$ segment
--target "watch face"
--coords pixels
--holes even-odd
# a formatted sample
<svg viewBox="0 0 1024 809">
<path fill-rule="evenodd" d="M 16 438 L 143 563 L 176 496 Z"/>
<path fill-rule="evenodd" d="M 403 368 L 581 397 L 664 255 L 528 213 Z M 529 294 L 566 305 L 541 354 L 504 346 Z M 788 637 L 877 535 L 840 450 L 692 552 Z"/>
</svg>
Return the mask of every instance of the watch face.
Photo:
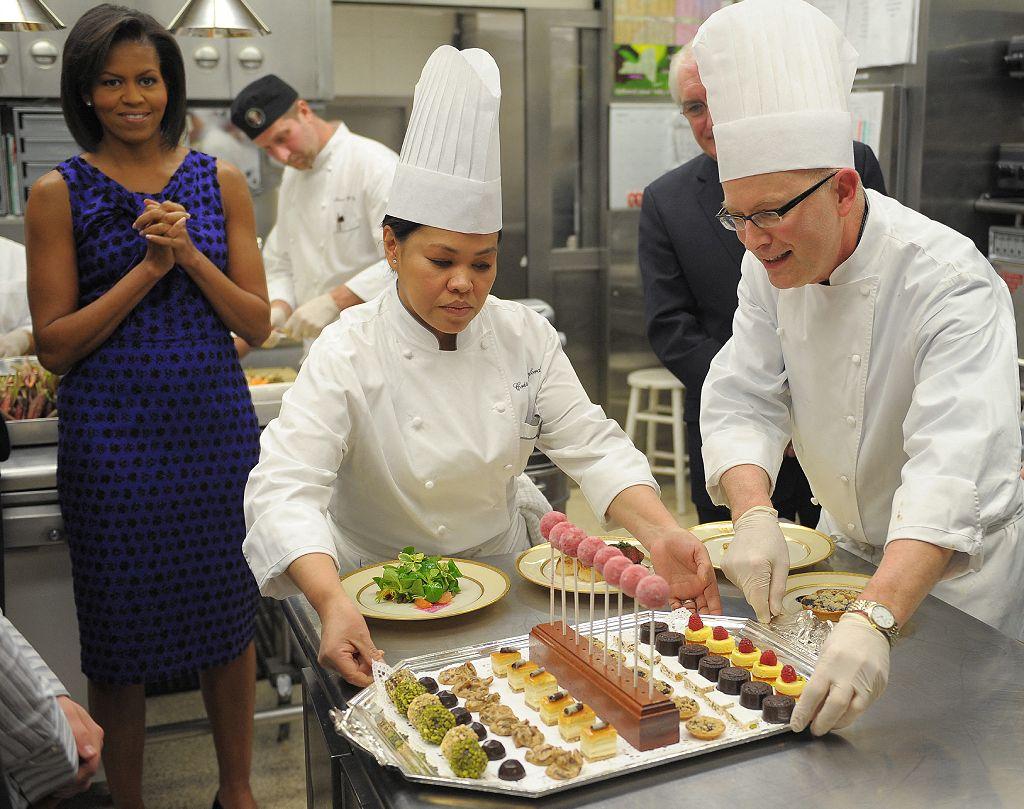
<svg viewBox="0 0 1024 809">
<path fill-rule="evenodd" d="M 883 629 L 890 629 L 894 627 L 896 623 L 895 619 L 889 609 L 881 605 L 875 605 L 871 611 L 871 617 L 874 623 L 879 627 Z"/>
</svg>

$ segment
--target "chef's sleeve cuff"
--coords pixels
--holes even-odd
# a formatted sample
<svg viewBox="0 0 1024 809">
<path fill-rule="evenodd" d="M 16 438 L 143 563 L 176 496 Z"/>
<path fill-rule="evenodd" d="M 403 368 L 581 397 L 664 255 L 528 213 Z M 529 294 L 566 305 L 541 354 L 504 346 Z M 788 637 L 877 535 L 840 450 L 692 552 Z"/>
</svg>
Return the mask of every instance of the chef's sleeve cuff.
<svg viewBox="0 0 1024 809">
<path fill-rule="evenodd" d="M 336 568 L 340 569 L 336 547 L 326 524 L 326 516 L 307 507 L 296 504 L 282 504 L 262 514 L 249 531 L 241 548 L 257 582 L 261 595 L 281 599 L 301 593 L 286 572 L 290 564 L 298 558 L 307 554 L 322 553 L 331 557 Z M 295 537 L 303 537 L 302 544 L 294 545 Z"/>
<path fill-rule="evenodd" d="M 586 469 L 579 481 L 580 488 L 605 531 L 621 527 L 607 519 L 608 508 L 616 496 L 627 488 L 636 485 L 648 485 L 660 496 L 660 487 L 652 475 L 645 457 L 637 450 L 630 447 L 630 457 L 626 458 L 620 453 L 611 453 Z"/>
<path fill-rule="evenodd" d="M 706 488 L 711 499 L 715 505 L 723 506 L 728 505 L 724 490 L 720 484 L 721 476 L 730 469 L 742 465 L 753 465 L 764 469 L 769 478 L 769 495 L 773 493 L 782 457 L 781 450 L 766 436 L 757 430 L 745 427 L 734 427 L 724 430 L 720 430 L 703 440 L 702 452 L 706 475 Z"/>
<path fill-rule="evenodd" d="M 901 539 L 910 539 L 924 541 L 974 557 L 981 553 L 983 533 L 978 492 L 974 483 L 965 479 L 947 476 L 916 476 L 904 481 L 894 494 L 890 523 L 886 543 Z"/>
</svg>

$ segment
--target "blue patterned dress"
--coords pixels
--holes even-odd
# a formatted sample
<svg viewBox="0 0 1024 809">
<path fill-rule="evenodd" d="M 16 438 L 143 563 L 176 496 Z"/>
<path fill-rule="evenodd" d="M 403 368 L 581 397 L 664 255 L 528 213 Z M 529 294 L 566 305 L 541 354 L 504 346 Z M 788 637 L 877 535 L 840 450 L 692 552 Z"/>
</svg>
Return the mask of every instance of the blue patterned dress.
<svg viewBox="0 0 1024 809">
<path fill-rule="evenodd" d="M 122 685 L 155 681 L 229 662 L 241 653 L 253 637 L 258 590 L 240 549 L 245 532 L 242 502 L 247 475 L 258 459 L 258 424 L 228 328 L 184 270 L 176 266 L 156 284 L 99 349 L 76 364 L 59 386 L 58 491 L 70 548 L 84 672 L 93 681 Z M 129 191 L 78 156 L 57 166 L 69 189 L 79 282 L 79 307 L 87 305 L 105 293 L 145 256 L 146 240 L 131 228 L 148 197 L 179 202 L 192 214 L 187 228 L 195 245 L 222 271 L 228 266 L 225 221 L 214 157 L 190 151 L 161 194 L 149 195 Z"/>
</svg>

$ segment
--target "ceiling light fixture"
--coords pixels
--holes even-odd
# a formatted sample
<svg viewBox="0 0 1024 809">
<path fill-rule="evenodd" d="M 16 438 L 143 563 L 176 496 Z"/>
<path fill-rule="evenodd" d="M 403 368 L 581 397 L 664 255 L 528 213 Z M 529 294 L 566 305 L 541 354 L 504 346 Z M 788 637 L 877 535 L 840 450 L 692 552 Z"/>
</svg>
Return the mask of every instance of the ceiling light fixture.
<svg viewBox="0 0 1024 809">
<path fill-rule="evenodd" d="M 15 32 L 33 32 L 64 29 L 66 25 L 40 0 L 0 0 L 0 31 Z"/>
<path fill-rule="evenodd" d="M 244 0 L 188 0 L 167 27 L 172 33 L 182 36 L 211 37 L 246 37 L 268 35 L 272 31 L 247 4 Z"/>
</svg>

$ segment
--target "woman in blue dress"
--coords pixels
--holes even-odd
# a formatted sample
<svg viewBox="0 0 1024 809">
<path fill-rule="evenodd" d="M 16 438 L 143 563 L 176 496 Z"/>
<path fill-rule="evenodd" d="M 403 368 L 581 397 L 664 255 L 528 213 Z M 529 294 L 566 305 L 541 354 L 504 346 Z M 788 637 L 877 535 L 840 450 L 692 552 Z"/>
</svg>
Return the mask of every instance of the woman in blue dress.
<svg viewBox="0 0 1024 809">
<path fill-rule="evenodd" d="M 142 756 L 145 727 L 144 683 L 198 671 L 213 730 L 220 770 L 219 804 L 229 809 L 255 806 L 249 785 L 255 673 L 253 631 L 257 591 L 240 549 L 245 532 L 241 501 L 247 475 L 258 458 L 258 426 L 230 332 L 258 345 L 269 335 L 269 305 L 245 178 L 235 167 L 179 146 L 186 113 L 184 68 L 177 42 L 150 16 L 133 10 L 102 4 L 83 15 L 66 40 L 61 82 L 62 106 L 69 127 L 83 151 L 34 183 L 26 213 L 30 301 L 40 362 L 63 377 L 59 390 L 58 490 L 71 552 L 84 672 L 89 680 L 90 712 L 105 731 L 103 762 L 116 807 L 142 807 Z"/>
</svg>

